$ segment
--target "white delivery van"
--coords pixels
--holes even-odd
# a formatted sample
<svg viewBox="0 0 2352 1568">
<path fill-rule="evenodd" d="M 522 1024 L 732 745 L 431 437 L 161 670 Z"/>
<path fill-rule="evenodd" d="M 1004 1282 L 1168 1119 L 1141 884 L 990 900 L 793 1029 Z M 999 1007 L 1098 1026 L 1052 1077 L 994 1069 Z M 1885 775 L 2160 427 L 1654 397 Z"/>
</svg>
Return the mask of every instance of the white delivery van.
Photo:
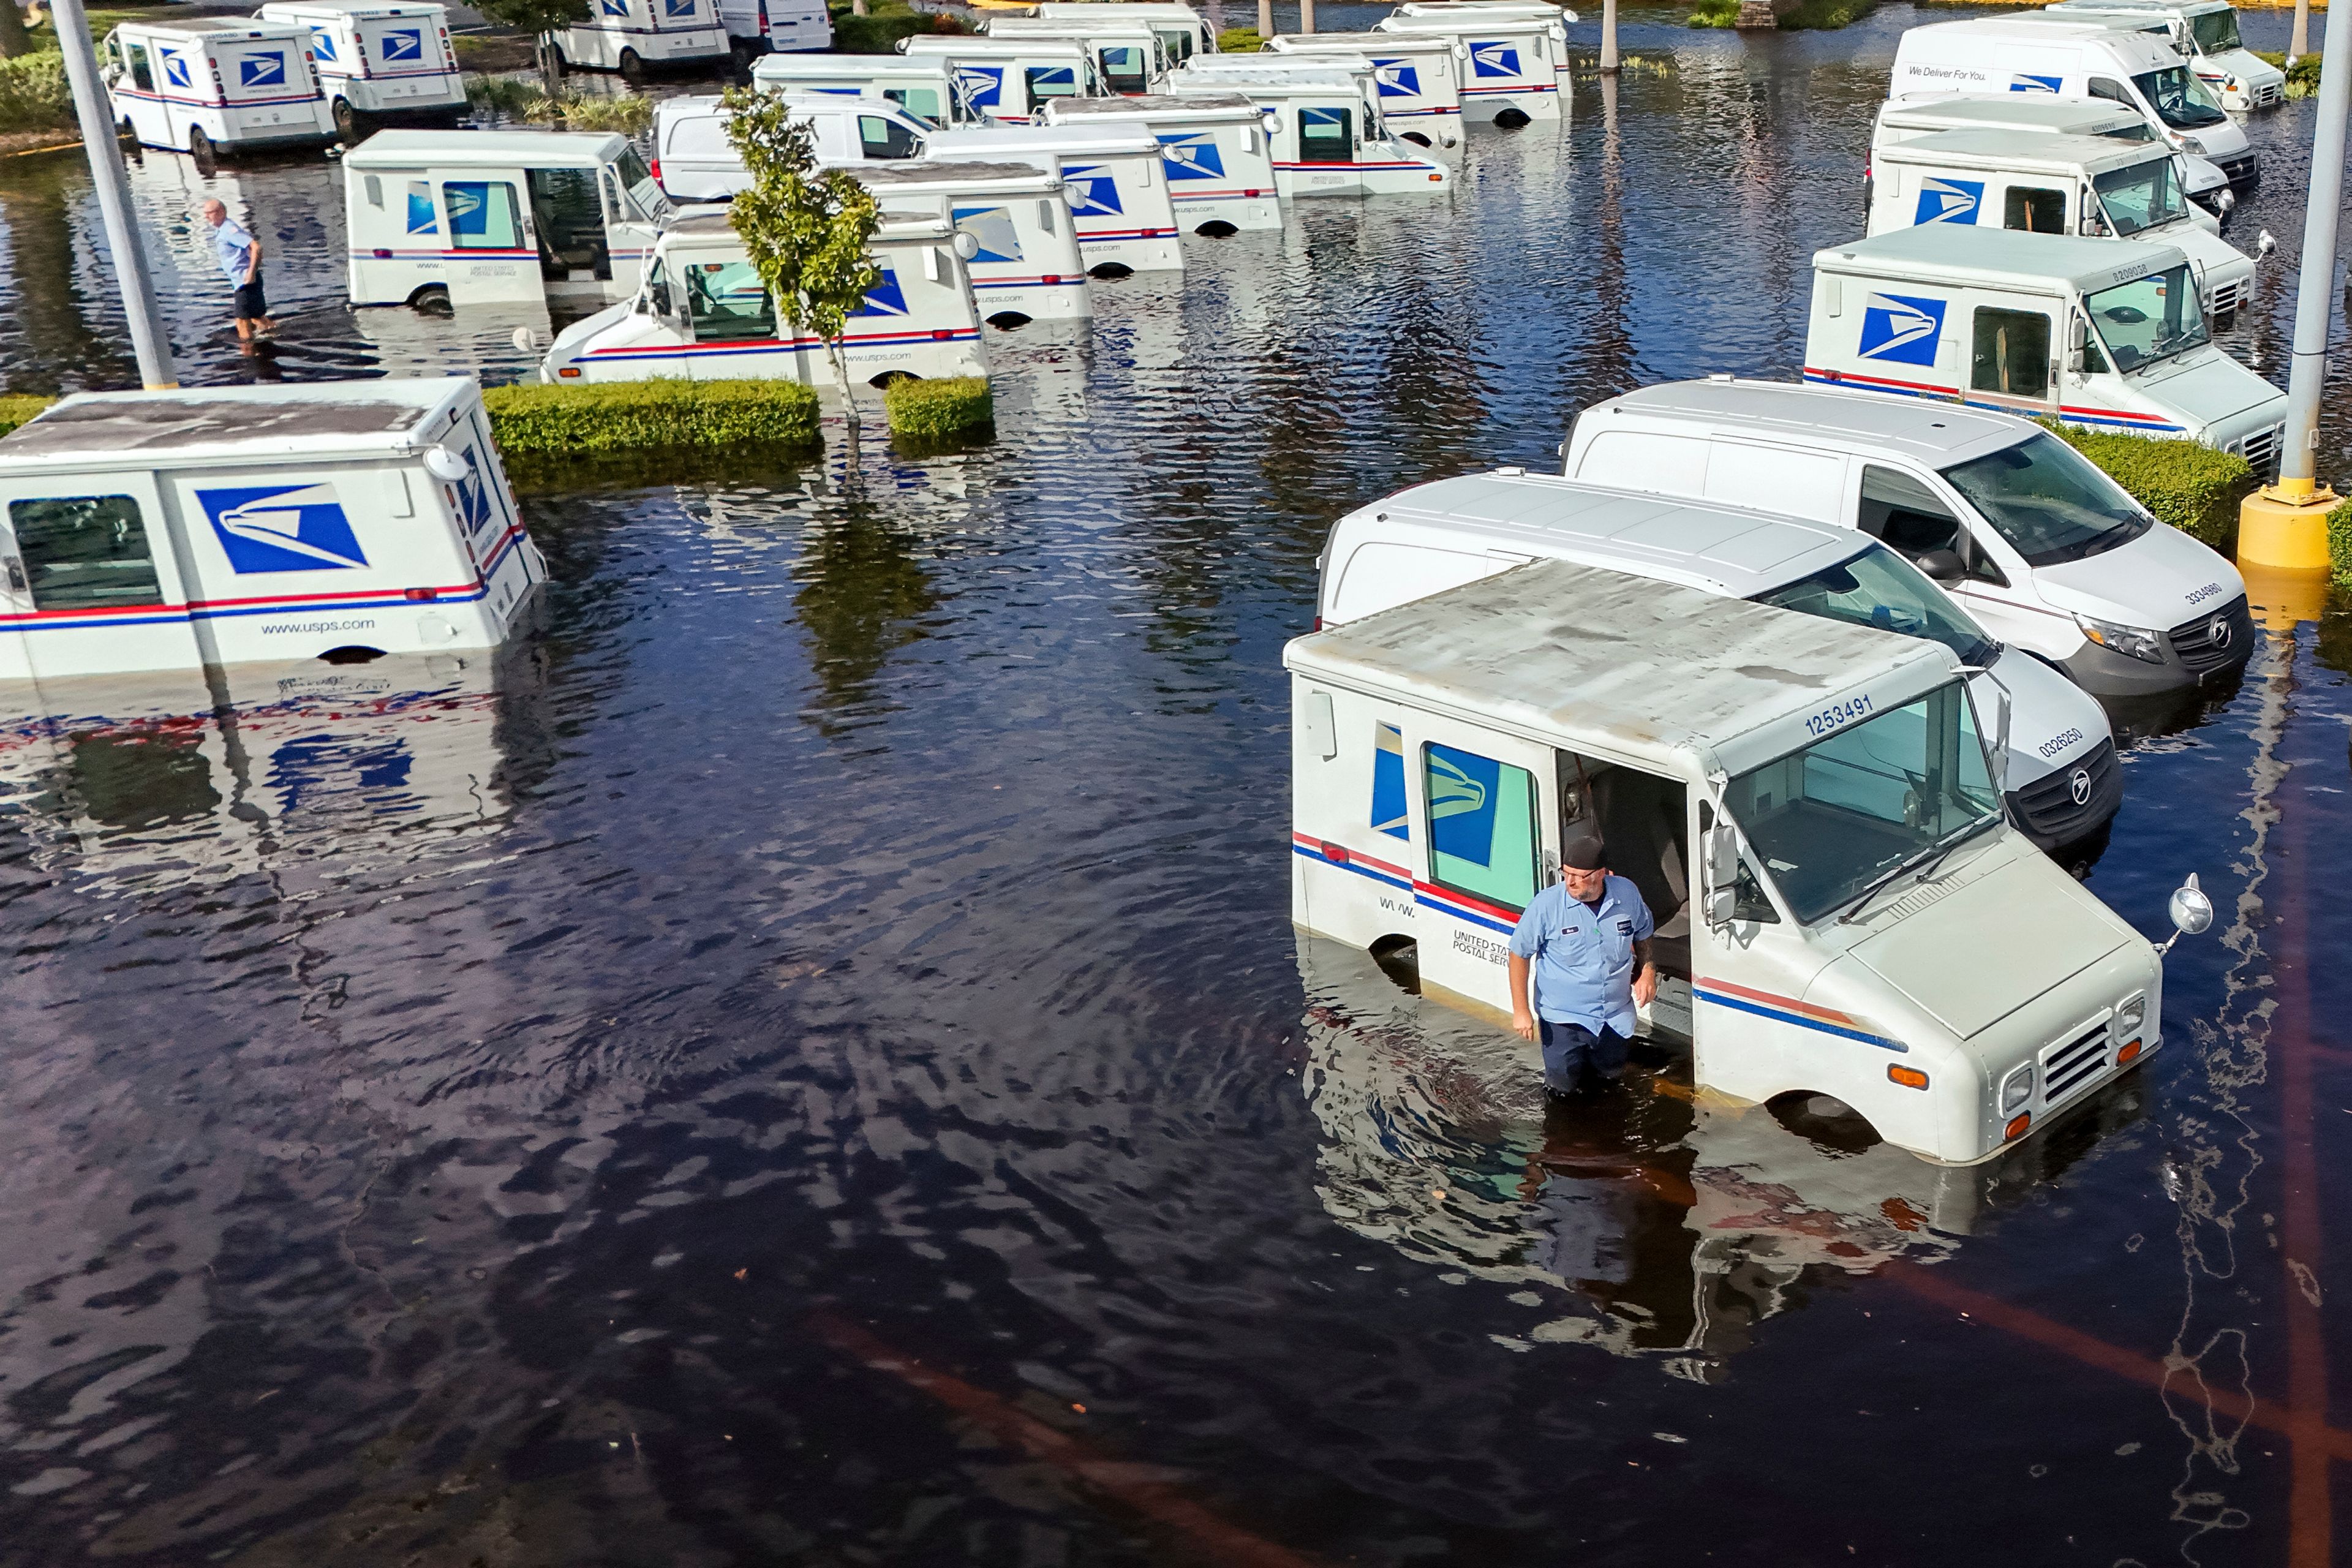
<svg viewBox="0 0 2352 1568">
<path fill-rule="evenodd" d="M 1167 191 L 1179 228 L 1204 235 L 1224 235 L 1245 229 L 1276 229 L 1282 226 L 1277 180 L 1263 114 L 1250 100 L 1239 95 L 1206 95 L 1064 100 L 1048 104 L 1044 114 L 1046 126 L 1080 128 L 1095 133 L 1136 132 L 1154 137 L 1160 145 Z"/>
<path fill-rule="evenodd" d="M 1109 279 L 1140 271 L 1182 271 L 1185 265 L 1163 157 L 1157 139 L 1139 126 L 1037 123 L 939 132 L 929 140 L 935 156 L 1024 163 L 1060 179 L 1087 272 Z"/>
<path fill-rule="evenodd" d="M 676 202 L 724 201 L 748 185 L 751 178 L 727 135 L 726 112 L 718 95 L 685 95 L 663 100 L 655 106 L 653 174 L 665 195 Z M 924 157 L 932 128 L 889 102 L 821 91 L 806 95 L 789 94 L 796 113 L 811 129 L 817 158 L 824 163 L 846 164 L 873 160 L 909 160 Z"/>
<path fill-rule="evenodd" d="M 1574 15 L 1551 6 L 1426 4 L 1417 2 L 1402 5 L 1371 29 L 1374 34 L 1440 34 L 1460 44 L 1465 52 L 1459 93 L 1465 120 L 1513 129 L 1537 120 L 1564 118 L 1570 89 L 1564 23 L 1575 20 Z"/>
<path fill-rule="evenodd" d="M 2160 128 L 2136 108 L 2097 100 L 2064 100 L 2036 94 L 1936 94 L 1887 101 L 1878 110 L 1874 127 L 1872 152 L 1923 136 L 1958 130 L 2012 131 L 2048 135 L 2093 136 L 2136 143 L 2161 141 Z M 2236 205 L 2226 174 L 2207 158 L 2173 150 L 2184 191 L 2195 205 L 2190 218 L 2210 233 L 2220 233 L 2220 218 Z M 1864 209 L 1870 202 L 1871 167 L 1865 164 Z"/>
<path fill-rule="evenodd" d="M 945 60 L 955 72 L 972 105 L 995 120 L 1013 124 L 1030 124 L 1041 115 L 1043 103 L 1055 98 L 1107 96 L 1107 91 L 1092 56 L 1081 39 L 1050 37 L 993 38 L 922 35 L 900 40 L 897 50 L 908 58 Z"/>
<path fill-rule="evenodd" d="M 2192 264 L 2208 314 L 2217 326 L 2226 326 L 2250 298 L 2256 267 L 2252 259 L 2190 219 L 2193 208 L 2179 186 L 2172 155 L 2161 145 L 2010 132 L 1945 132 L 1878 151 L 1873 157 L 1873 198 L 1866 232 L 1875 235 L 1915 225 L 1953 224 L 2053 234 L 2076 234 L 2177 247 Z"/>
<path fill-rule="evenodd" d="M 887 100 L 930 129 L 993 124 L 992 120 L 971 103 L 946 61 L 932 58 L 826 53 L 764 56 L 752 65 L 752 84 L 760 89 L 793 96 L 845 96 Z"/>
<path fill-rule="evenodd" d="M 1440 193 L 1452 187 L 1451 167 L 1391 135 L 1379 108 L 1369 59 L 1360 57 L 1302 57 L 1292 60 L 1264 54 L 1197 59 L 1171 77 L 1171 94 L 1179 97 L 1240 94 L 1264 110 L 1279 193 L 1283 198 Z"/>
<path fill-rule="evenodd" d="M 428 3 L 376 3 L 373 0 L 273 0 L 255 14 L 259 20 L 299 25 L 309 28 L 315 68 L 337 132 L 348 142 L 354 142 L 381 124 L 406 122 L 452 125 L 467 111 L 467 100 L 449 36 L 446 8 Z"/>
<path fill-rule="evenodd" d="M 1287 645 L 1293 703 L 1292 920 L 1307 930 L 1377 953 L 1412 944 L 1423 992 L 1499 1023 L 1508 1016 L 1507 948 L 1517 919 L 1573 842 L 1601 839 L 1613 871 L 1649 889 L 1661 984 L 1648 1015 L 1653 1033 L 1690 1039 L 1694 1085 L 1748 1103 L 1821 1094 L 1848 1106 L 1886 1142 L 1939 1163 L 1971 1164 L 2017 1142 L 2159 1047 L 2162 973 L 2153 946 L 2004 821 L 1966 680 L 1946 647 L 1562 561 L 1538 561 Z"/>
<path fill-rule="evenodd" d="M 656 68 L 705 67 L 732 58 L 730 38 L 718 14 L 715 0 L 594 0 L 588 19 L 543 36 L 543 46 L 562 68 L 614 70 L 635 83 Z"/>
<path fill-rule="evenodd" d="M 1845 529 L 1707 501 L 1687 501 L 1505 469 L 1421 484 L 1351 512 L 1335 523 L 1322 556 L 1318 616 L 1322 626 L 1343 624 L 1427 594 L 1539 558 L 1566 559 L 1843 623 L 1870 626 L 1941 643 L 1965 669 L 1993 752 L 1993 781 L 2017 825 L 2045 849 L 2078 843 L 2104 828 L 2121 801 L 2123 775 L 2106 720 L 2096 700 L 2024 650 L 2002 647 L 1937 586 L 1886 546 Z"/>
<path fill-rule="evenodd" d="M 1423 148 L 1459 156 L 1463 146 L 1462 71 L 1467 67 L 1468 48 L 1452 35 L 1392 33 L 1281 35 L 1265 41 L 1263 51 L 1278 57 L 1310 58 L 1329 55 L 1360 56 L 1370 61 L 1382 116 L 1397 138 Z"/>
<path fill-rule="evenodd" d="M 1087 19 L 1117 17 L 1147 21 L 1159 35 L 1171 68 L 1197 56 L 1218 53 L 1216 29 L 1193 6 L 1171 0 L 1046 0 L 1032 8 L 1038 17 L 1051 19 Z"/>
<path fill-rule="evenodd" d="M 1889 100 L 1948 92 L 2046 93 L 2059 98 L 2105 100 L 2135 108 L 2158 125 L 2170 145 L 2213 161 L 2237 186 L 2258 179 L 2259 158 L 2243 133 L 2168 43 L 2138 32 L 2084 21 L 2071 23 L 2037 13 L 2021 16 L 1992 16 L 1912 27 L 1901 35 L 1889 88 Z"/>
<path fill-rule="evenodd" d="M 373 135 L 343 157 L 351 299 L 355 306 L 626 300 L 635 294 L 641 263 L 671 208 L 628 137 L 614 132 L 552 132 L 511 128 L 499 131 L 388 131 Z"/>
<path fill-rule="evenodd" d="M 70 395 L 0 442 L 0 679 L 182 668 L 252 660 L 445 651 L 497 646 L 546 569 L 521 522 L 492 442 L 478 384 L 459 376 Z"/>
<path fill-rule="evenodd" d="M 1150 23 L 1141 19 L 1112 16 L 1054 17 L 992 15 L 982 24 L 988 37 L 1017 40 L 1036 37 L 1058 37 L 1077 40 L 1091 50 L 1106 90 L 1114 95 L 1138 95 L 1159 91 L 1171 65 L 1162 38 Z"/>
<path fill-rule="evenodd" d="M 729 37 L 730 52 L 739 61 L 761 59 L 771 54 L 829 50 L 833 42 L 833 31 L 824 0 L 717 0 L 717 16 Z"/>
<path fill-rule="evenodd" d="M 2211 345 L 2192 268 L 2174 247 L 1944 225 L 1899 230 L 1818 252 L 1804 372 L 1806 381 L 1897 395 L 1949 400 L 2095 428 L 2185 438 L 2244 456 L 2260 474 L 2275 470 L 2284 416 L 2285 395 Z"/>
<path fill-rule="evenodd" d="M 145 147 L 184 152 L 204 160 L 220 153 L 331 141 L 336 133 L 311 58 L 310 28 L 293 24 L 215 16 L 122 23 L 108 34 L 100 50 L 100 74 L 114 121 Z"/>
<path fill-rule="evenodd" d="M 1089 321 L 1093 315 L 1091 289 L 1067 199 L 1059 177 L 1021 161 L 926 160 L 845 165 L 873 192 L 886 214 L 910 214 L 945 218 L 970 244 L 966 263 L 981 319 L 1002 329 L 1032 321 Z"/>
<path fill-rule="evenodd" d="M 1756 506 L 1867 533 L 1891 546 L 1940 583 L 1993 637 L 2063 668 L 2087 690 L 2108 699 L 2159 695 L 2223 681 L 2245 665 L 2256 644 L 2245 586 L 2235 566 L 2209 547 L 2153 518 L 2095 465 L 2037 425 L 2007 415 L 1879 397 L 1847 390 L 1719 377 L 1648 387 L 1593 405 L 1578 416 L 1565 447 L 1564 474 L 1577 480 L 1689 499 Z"/>
<path fill-rule="evenodd" d="M 2045 8 L 2059 17 L 2098 16 L 2145 23 L 2145 31 L 2160 29 L 2225 108 L 2241 112 L 2278 106 L 2284 99 L 2284 74 L 2246 48 L 2240 35 L 2237 13 L 2226 0 L 2060 0 Z"/>
<path fill-rule="evenodd" d="M 829 389 L 835 382 L 824 340 L 781 318 L 724 211 L 688 213 L 663 230 L 636 297 L 574 324 L 558 336 L 540 369 L 543 383 L 640 380 L 665 376 L 708 380 L 774 377 Z M 843 333 L 843 353 L 851 378 L 879 387 L 899 379 L 986 375 L 972 295 L 960 251 L 971 249 L 943 218 L 888 216 L 868 246 L 883 274 Z"/>
</svg>

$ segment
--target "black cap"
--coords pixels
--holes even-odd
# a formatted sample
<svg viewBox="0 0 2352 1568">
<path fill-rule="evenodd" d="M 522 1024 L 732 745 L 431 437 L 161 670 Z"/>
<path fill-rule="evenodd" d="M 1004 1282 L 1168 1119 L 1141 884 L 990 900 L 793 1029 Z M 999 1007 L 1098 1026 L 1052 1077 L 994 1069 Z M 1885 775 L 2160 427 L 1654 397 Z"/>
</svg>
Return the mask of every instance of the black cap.
<svg viewBox="0 0 2352 1568">
<path fill-rule="evenodd" d="M 1602 869 L 1606 863 L 1603 847 L 1598 838 L 1583 837 L 1569 843 L 1564 848 L 1561 859 L 1562 868 L 1589 872 Z"/>
</svg>

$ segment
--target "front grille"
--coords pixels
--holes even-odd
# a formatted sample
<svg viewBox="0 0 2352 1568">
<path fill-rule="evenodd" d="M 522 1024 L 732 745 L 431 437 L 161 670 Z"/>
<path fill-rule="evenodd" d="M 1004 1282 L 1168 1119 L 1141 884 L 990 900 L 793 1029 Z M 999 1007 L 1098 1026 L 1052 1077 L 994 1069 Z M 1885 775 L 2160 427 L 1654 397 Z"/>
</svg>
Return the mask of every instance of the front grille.
<svg viewBox="0 0 2352 1568">
<path fill-rule="evenodd" d="M 2017 816 L 2029 835 L 2046 847 L 2064 843 L 2084 835 L 2114 812 L 2120 800 L 2122 783 L 2119 761 L 2113 740 L 2103 740 L 2083 761 L 2016 790 L 2011 797 Z"/>
<path fill-rule="evenodd" d="M 2266 107 L 2277 105 L 2283 100 L 2283 88 L 2277 84 L 2268 84 L 2250 94 L 2251 102 L 2256 107 Z"/>
<path fill-rule="evenodd" d="M 2200 677 L 2242 663 L 2251 657 L 2254 637 L 2247 597 L 2242 595 L 2222 608 L 2173 628 L 2167 634 L 2175 653 L 2186 668 Z"/>
<path fill-rule="evenodd" d="M 2104 1020 L 2063 1044 L 2045 1049 L 2041 1059 L 2044 1107 L 2053 1107 L 2095 1077 L 2108 1065 L 2109 1021 Z"/>
<path fill-rule="evenodd" d="M 2255 178 L 2258 168 L 2258 159 L 2252 152 L 2248 153 L 2233 159 L 2213 159 L 2232 184 L 2248 184 Z"/>
<path fill-rule="evenodd" d="M 2248 280 L 2241 279 L 2217 286 L 2211 294 L 2211 312 L 2218 317 L 2233 315 L 2243 304 L 2249 291 Z"/>
<path fill-rule="evenodd" d="M 2238 450 L 2259 478 L 2274 478 L 2283 444 L 2283 425 L 2273 426 L 2247 437 L 2239 446 Z"/>
</svg>

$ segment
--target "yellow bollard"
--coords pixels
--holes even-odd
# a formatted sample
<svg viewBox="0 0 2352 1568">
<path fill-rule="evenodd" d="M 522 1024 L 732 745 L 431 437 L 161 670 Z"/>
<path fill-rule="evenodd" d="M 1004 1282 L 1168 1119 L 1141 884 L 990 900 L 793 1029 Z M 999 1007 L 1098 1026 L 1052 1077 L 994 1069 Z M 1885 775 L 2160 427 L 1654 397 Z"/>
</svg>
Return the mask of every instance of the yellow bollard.
<svg viewBox="0 0 2352 1568">
<path fill-rule="evenodd" d="M 2284 479 L 2248 496 L 2242 504 L 2237 555 L 2240 563 L 2290 573 L 2326 573 L 2331 565 L 2326 519 L 2340 499 L 2311 479 Z"/>
<path fill-rule="evenodd" d="M 2240 570 L 2247 587 L 2252 616 L 2258 626 L 2272 633 L 2292 633 L 2299 623 L 2319 621 L 2327 605 L 2330 585 L 2326 575 L 2304 570 L 2284 570 L 2241 560 Z"/>
</svg>

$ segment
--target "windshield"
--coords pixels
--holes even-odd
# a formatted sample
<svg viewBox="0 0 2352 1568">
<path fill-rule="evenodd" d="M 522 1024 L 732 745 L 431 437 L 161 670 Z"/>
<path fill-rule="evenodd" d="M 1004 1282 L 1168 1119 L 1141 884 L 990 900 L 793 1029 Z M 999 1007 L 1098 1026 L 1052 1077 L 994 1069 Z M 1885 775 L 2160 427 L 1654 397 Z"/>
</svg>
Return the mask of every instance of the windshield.
<svg viewBox="0 0 2352 1568">
<path fill-rule="evenodd" d="M 2243 47 L 2234 10 L 2225 9 L 2189 18 L 2189 30 L 2200 53 L 2211 54 Z"/>
<path fill-rule="evenodd" d="M 2204 86 L 2185 64 L 2166 68 L 2133 78 L 2135 83 L 2166 124 L 2177 130 L 2191 130 L 2226 122 L 2227 117 Z"/>
<path fill-rule="evenodd" d="M 670 205 L 640 154 L 632 147 L 625 147 L 615 158 L 613 166 L 626 195 L 642 213 L 656 223 L 665 222 L 671 215 Z"/>
<path fill-rule="evenodd" d="M 1981 665 L 1993 653 L 1992 646 L 1979 627 L 1931 581 L 1884 546 L 1874 544 L 1854 557 L 1794 583 L 1755 596 L 1756 602 L 1822 617 L 1937 641 L 1951 650 L 1964 665 Z"/>
<path fill-rule="evenodd" d="M 1867 696 L 1847 699 L 1805 720 L 1822 737 L 1801 751 L 1732 779 L 1725 791 L 1725 806 L 1739 825 L 1799 921 L 1811 923 L 1840 910 L 1903 862 L 2000 820 L 1999 805 L 1966 689 L 1958 680 L 1900 708 L 1874 710 Z"/>
<path fill-rule="evenodd" d="M 2185 264 L 2089 295 L 2085 302 L 2094 327 L 2118 370 L 2126 374 L 2206 343 L 2210 340 L 2193 280 Z"/>
<path fill-rule="evenodd" d="M 2107 219 L 2117 236 L 2126 237 L 2185 218 L 2188 213 L 2170 157 L 2138 163 L 2095 176 L 2093 183 Z"/>
<path fill-rule="evenodd" d="M 2032 566 L 2040 567 L 2084 559 L 2134 541 L 2153 526 L 2152 521 L 2110 479 L 2067 443 L 2046 432 L 2034 434 L 2022 443 L 1941 471 L 1944 477 Z"/>
</svg>

